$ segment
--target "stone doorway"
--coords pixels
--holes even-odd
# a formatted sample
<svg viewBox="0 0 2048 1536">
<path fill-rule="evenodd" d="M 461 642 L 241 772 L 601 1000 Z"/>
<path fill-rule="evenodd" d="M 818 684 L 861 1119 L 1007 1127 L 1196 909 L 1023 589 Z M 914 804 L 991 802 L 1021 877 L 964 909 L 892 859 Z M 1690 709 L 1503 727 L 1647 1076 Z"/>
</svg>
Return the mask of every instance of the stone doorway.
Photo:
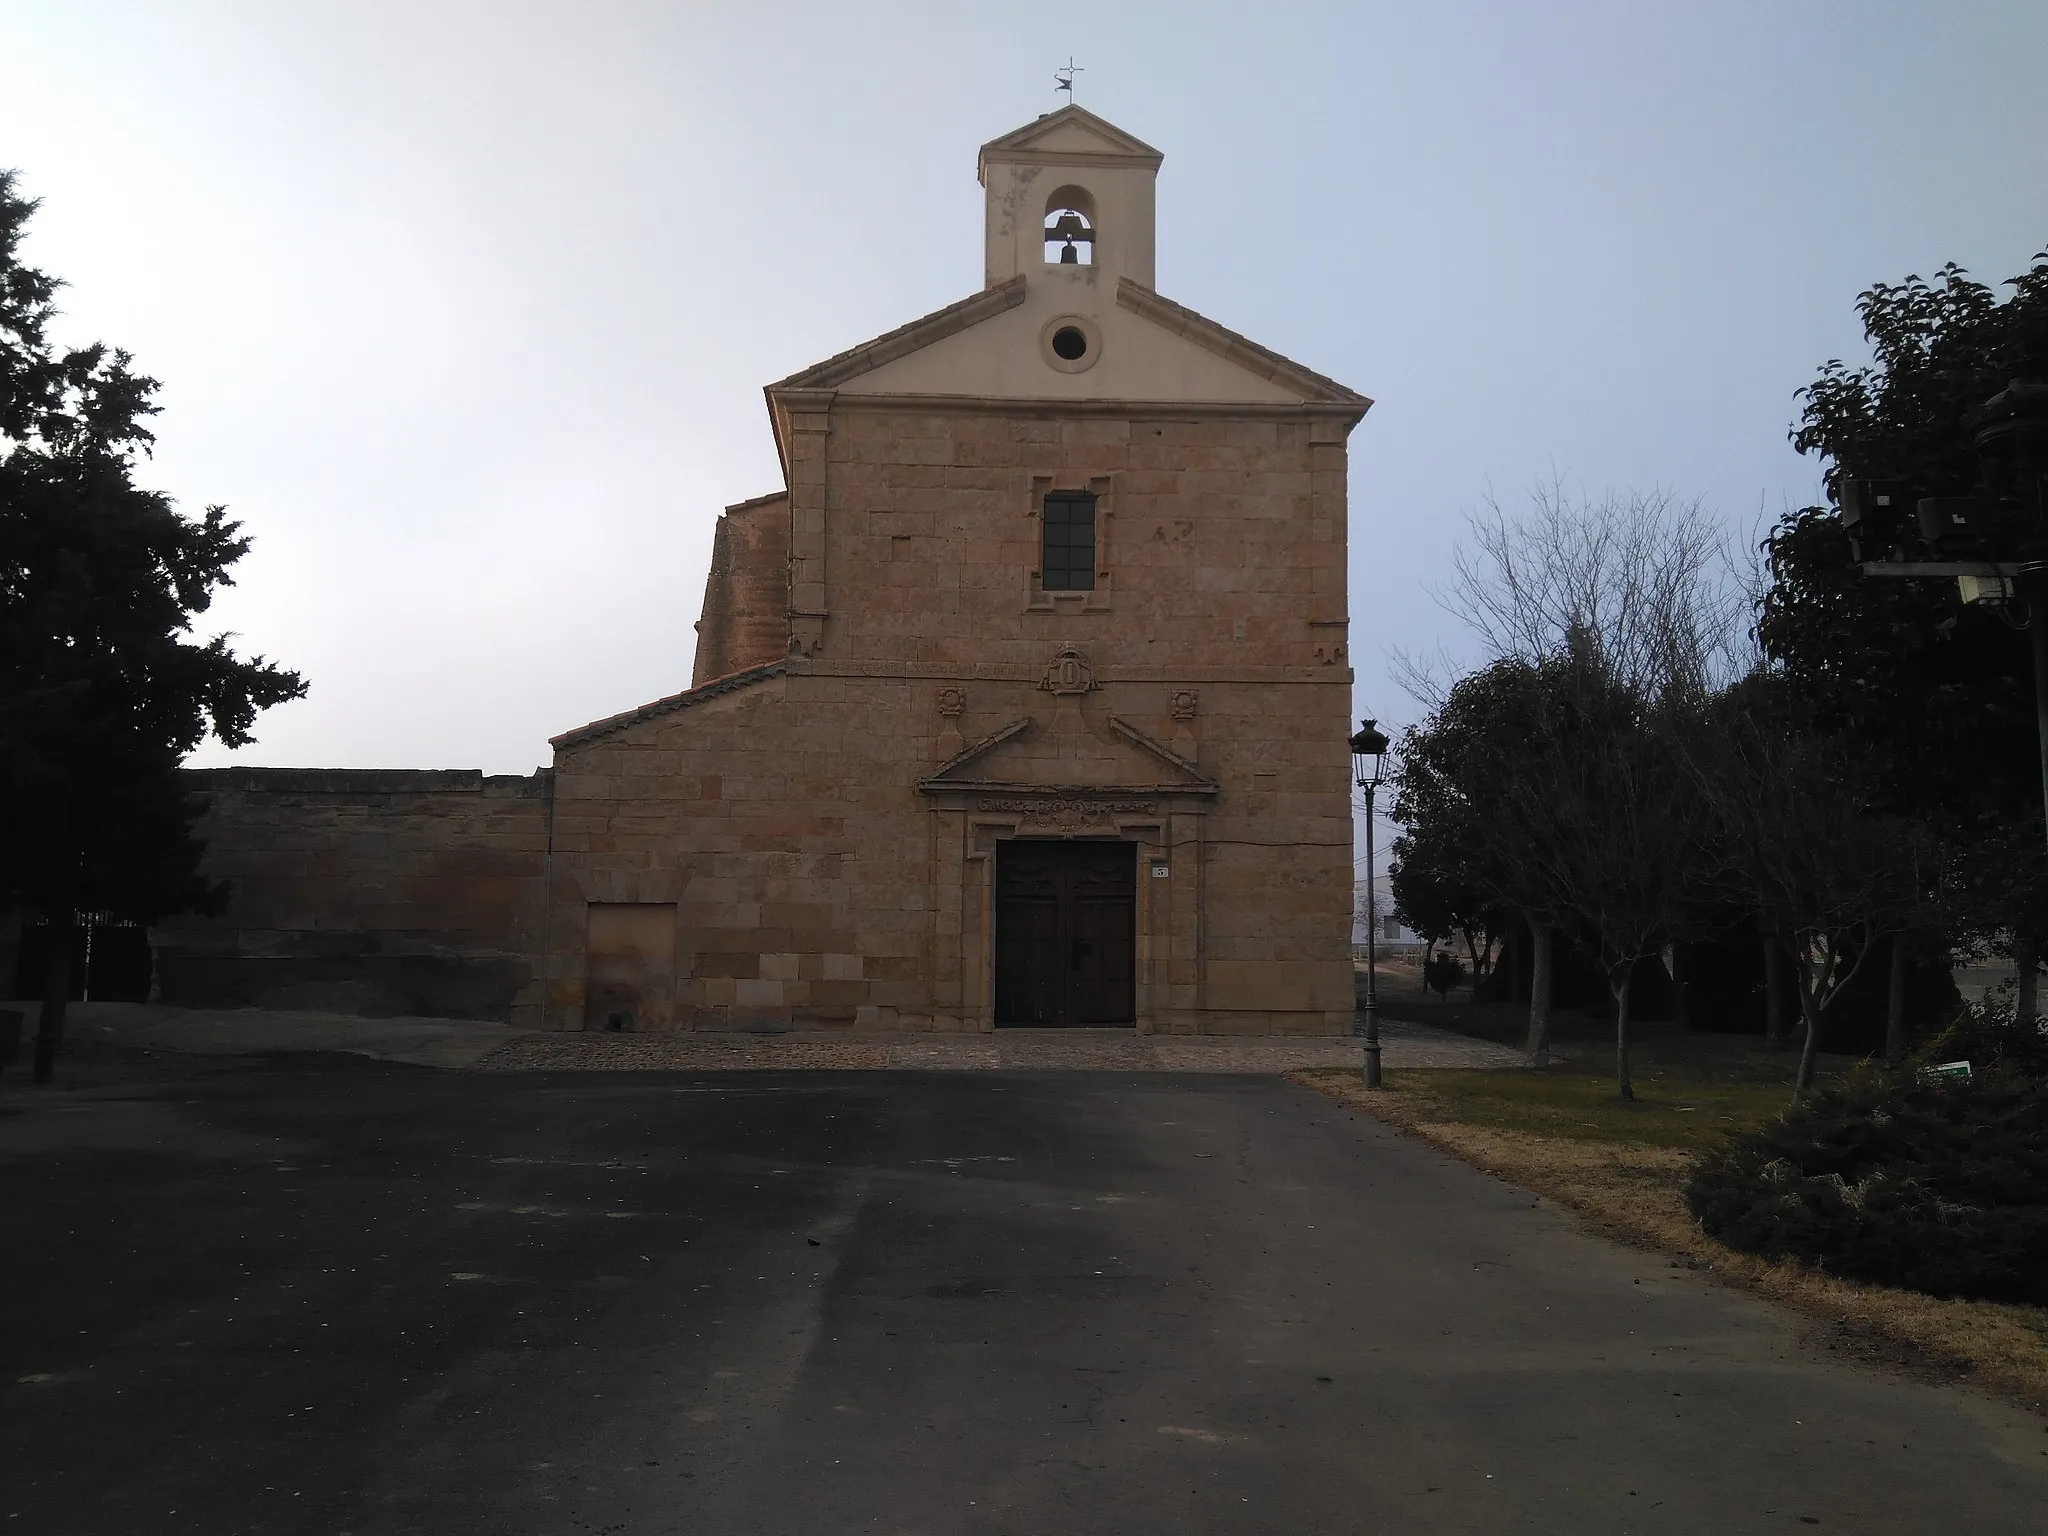
<svg viewBox="0 0 2048 1536">
<path fill-rule="evenodd" d="M 1125 841 L 1012 839 L 998 843 L 996 872 L 995 1023 L 1000 1026 L 1126 1026 L 1135 1023 L 1136 844 Z"/>
</svg>

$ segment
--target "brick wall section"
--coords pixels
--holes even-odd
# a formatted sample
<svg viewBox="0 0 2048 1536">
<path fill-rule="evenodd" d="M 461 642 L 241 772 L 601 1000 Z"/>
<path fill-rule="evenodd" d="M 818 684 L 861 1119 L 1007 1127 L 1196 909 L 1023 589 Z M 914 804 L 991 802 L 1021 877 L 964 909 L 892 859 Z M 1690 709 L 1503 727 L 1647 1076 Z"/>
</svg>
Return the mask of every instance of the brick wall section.
<svg viewBox="0 0 2048 1536">
<path fill-rule="evenodd" d="M 700 620 L 692 678 L 692 687 L 781 658 L 787 648 L 789 595 L 789 497 L 780 493 L 729 507 L 717 522 Z"/>
<path fill-rule="evenodd" d="M 971 1029 L 990 1023 L 990 873 L 995 845 L 1009 835 L 1126 837 L 1171 871 L 1139 883 L 1139 1026 L 1178 1032 L 1344 1031 L 1351 1027 L 1351 848 L 1343 442 L 1356 412 L 1098 413 L 812 401 L 790 445 L 797 651 L 782 670 L 716 696 L 558 743 L 551 1018 L 568 1028 L 581 1021 L 584 911 L 590 901 L 678 904 L 677 1025 L 697 1028 L 823 1025 Z M 1166 771 L 1109 726 L 1114 715 L 1194 760 L 1220 793 L 1158 796 L 1056 825 L 990 797 L 924 793 L 917 782 L 967 743 L 1025 716 L 1033 727 L 973 767 L 986 777 L 1036 783 L 1152 784 Z M 1034 593 L 1038 501 L 1047 487 L 1096 488 L 1108 582 L 1087 600 Z M 1085 650 L 1098 686 L 1081 698 L 1055 698 L 1039 685 L 1061 644 Z M 1176 718 L 1175 694 L 1199 696 L 1193 718 Z M 957 716 L 939 707 L 949 689 L 965 696 Z"/>
<path fill-rule="evenodd" d="M 536 967 L 543 925 L 551 775 L 486 776 L 476 772 L 227 769 L 189 771 L 190 785 L 210 802 L 199 828 L 208 845 L 204 870 L 231 883 L 230 905 L 218 918 L 174 918 L 152 933 L 162 999 L 172 1004 L 308 1008 L 386 1016 L 402 1014 L 541 1022 Z"/>
</svg>

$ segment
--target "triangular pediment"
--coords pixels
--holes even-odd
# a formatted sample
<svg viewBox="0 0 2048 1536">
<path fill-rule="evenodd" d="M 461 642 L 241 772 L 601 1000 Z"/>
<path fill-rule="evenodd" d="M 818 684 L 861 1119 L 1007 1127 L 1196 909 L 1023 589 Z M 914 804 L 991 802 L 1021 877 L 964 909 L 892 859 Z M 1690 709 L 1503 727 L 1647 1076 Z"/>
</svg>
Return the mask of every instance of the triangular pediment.
<svg viewBox="0 0 2048 1536">
<path fill-rule="evenodd" d="M 850 394 L 1256 405 L 1271 406 L 1331 405 L 1365 412 L 1372 400 L 1127 278 L 1116 282 L 1113 302 L 1095 306 L 1092 322 L 1101 330 L 1102 363 L 1083 373 L 1067 373 L 1046 366 L 1040 334 L 1050 317 L 1072 307 L 1069 296 L 1020 275 L 769 386 L 770 395 L 796 390 L 836 390 Z"/>
<path fill-rule="evenodd" d="M 1147 162 L 1156 168 L 1163 160 L 1161 152 L 1075 103 L 1045 115 L 981 146 L 979 165 L 984 168 L 990 160 L 1029 159 L 1058 163 L 1062 158 L 1080 156 L 1105 156 Z"/>
<path fill-rule="evenodd" d="M 1189 759 L 1121 717 L 1108 716 L 1106 737 L 1082 728 L 1077 710 L 1044 728 L 1030 716 L 1016 719 L 959 750 L 918 782 L 925 792 L 964 791 L 1007 794 L 1072 796 L 1151 794 L 1215 795 L 1219 786 Z"/>
</svg>

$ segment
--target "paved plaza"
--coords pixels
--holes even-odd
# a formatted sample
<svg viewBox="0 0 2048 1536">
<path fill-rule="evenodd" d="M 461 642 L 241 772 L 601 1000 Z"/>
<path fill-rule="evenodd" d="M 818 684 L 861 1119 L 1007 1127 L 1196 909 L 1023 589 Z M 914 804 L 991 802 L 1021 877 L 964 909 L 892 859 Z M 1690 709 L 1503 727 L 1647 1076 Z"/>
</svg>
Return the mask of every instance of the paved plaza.
<svg viewBox="0 0 2048 1536">
<path fill-rule="evenodd" d="M 188 1009 L 142 1004 L 73 1004 L 69 1035 L 84 1044 L 207 1054 L 339 1052 L 425 1066 L 495 1070 L 739 1070 L 1016 1069 L 1282 1073 L 1307 1067 L 1360 1065 L 1362 1042 L 1354 1037 L 1204 1037 L 1139 1034 L 1129 1029 L 1002 1029 L 991 1034 L 707 1033 L 676 1031 L 648 1034 L 525 1031 L 472 1021 L 414 1018 L 369 1019 L 353 1015 L 254 1009 Z M 1520 1066 L 1518 1051 L 1418 1023 L 1383 1021 L 1384 1064 L 1390 1068 Z M 4 1004 L 23 1011 L 33 1032 L 35 1003 Z"/>
<path fill-rule="evenodd" d="M 1362 1066 L 1362 1041 L 1343 1037 L 1201 1037 L 1137 1034 L 1128 1029 L 1001 1029 L 992 1033 L 867 1036 L 808 1034 L 761 1036 L 694 1034 L 639 1036 L 575 1034 L 525 1036 L 476 1061 L 483 1070 L 708 1070 L 757 1068 L 971 1070 L 1081 1070 L 1280 1074 L 1309 1067 Z M 1389 1021 L 1382 1026 L 1383 1063 L 1390 1067 L 1520 1067 L 1521 1053 L 1451 1032 Z"/>
<path fill-rule="evenodd" d="M 1204 1071 L 468 1072 L 330 1055 L 293 1060 L 183 1057 L 166 1076 L 0 1095 L 0 1231 L 10 1303 L 0 1315 L 0 1435 L 9 1448 L 0 1529 L 61 1536 L 466 1536 L 724 1533 L 1576 1533 L 2035 1532 L 2048 1483 L 2042 1423 L 1973 1393 L 1873 1372 L 1832 1355 L 1786 1312 L 1587 1234 L 1567 1215 L 1280 1078 Z"/>
</svg>

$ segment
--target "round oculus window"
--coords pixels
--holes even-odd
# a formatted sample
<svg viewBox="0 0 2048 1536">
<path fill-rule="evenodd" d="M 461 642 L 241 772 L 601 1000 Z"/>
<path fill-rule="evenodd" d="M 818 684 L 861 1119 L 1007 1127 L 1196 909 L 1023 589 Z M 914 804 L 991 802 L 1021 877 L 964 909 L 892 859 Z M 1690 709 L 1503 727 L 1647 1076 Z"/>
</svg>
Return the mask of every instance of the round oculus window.
<svg viewBox="0 0 2048 1536">
<path fill-rule="evenodd" d="M 1102 359 L 1104 343 L 1100 330 L 1092 320 L 1083 315 L 1067 313 L 1053 316 L 1043 324 L 1038 334 L 1038 344 L 1043 361 L 1056 372 L 1076 374 L 1091 370 Z"/>
</svg>

